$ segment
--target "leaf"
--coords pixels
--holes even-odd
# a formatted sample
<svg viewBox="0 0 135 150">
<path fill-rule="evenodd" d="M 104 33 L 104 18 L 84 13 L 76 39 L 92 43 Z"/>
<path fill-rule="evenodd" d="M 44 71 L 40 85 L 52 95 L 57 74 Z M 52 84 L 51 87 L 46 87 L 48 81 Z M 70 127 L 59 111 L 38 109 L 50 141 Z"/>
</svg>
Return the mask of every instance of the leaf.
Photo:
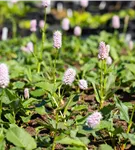
<svg viewBox="0 0 135 150">
<path fill-rule="evenodd" d="M 92 85 L 94 89 L 95 94 L 97 102 L 101 103 L 100 102 L 100 97 L 95 85 L 95 83 L 92 83 Z"/>
<path fill-rule="evenodd" d="M 41 89 L 36 89 L 38 90 L 32 91 L 31 90 L 30 94 L 35 97 L 39 97 L 44 95 L 45 94 L 45 90 Z"/>
<path fill-rule="evenodd" d="M 127 133 L 129 134 L 125 133 L 122 133 L 122 134 L 125 139 L 129 139 L 129 140 L 133 146 L 134 144 L 135 146 L 135 135 L 133 134 Z"/>
<path fill-rule="evenodd" d="M 5 145 L 6 147 L 5 140 L 2 140 L 0 143 L 0 150 L 5 150 Z"/>
<path fill-rule="evenodd" d="M 115 85 L 115 81 L 116 77 L 113 73 L 110 73 L 107 79 L 106 90 L 106 92 Z"/>
<path fill-rule="evenodd" d="M 45 109 L 45 107 L 43 106 L 39 107 L 35 107 L 37 108 L 35 109 L 38 114 L 42 115 L 46 114 Z"/>
<path fill-rule="evenodd" d="M 5 116 L 9 121 L 11 124 L 14 123 L 15 123 L 15 119 L 12 114 L 8 113 L 9 114 L 5 114 Z"/>
<path fill-rule="evenodd" d="M 74 111 L 76 111 L 87 110 L 88 108 L 88 106 L 86 105 L 77 105 L 71 109 Z"/>
<path fill-rule="evenodd" d="M 33 98 L 29 98 L 29 99 L 24 101 L 23 104 L 24 108 L 28 108 L 29 106 L 33 105 L 33 103 L 37 102 L 37 99 Z"/>
<path fill-rule="evenodd" d="M 53 92 L 55 88 L 54 89 L 54 84 L 52 84 L 48 82 L 40 82 L 35 85 L 37 87 L 43 88 L 42 89 L 51 93 Z"/>
<path fill-rule="evenodd" d="M 129 123 L 129 116 L 128 111 L 128 107 L 121 102 L 120 100 L 116 100 L 116 106 L 120 111 L 120 117 L 121 119 L 127 121 L 125 122 Z"/>
<path fill-rule="evenodd" d="M 69 137 L 65 137 L 60 140 L 57 140 L 56 138 L 56 143 L 64 144 L 69 145 L 79 146 L 86 147 L 84 143 L 77 138 L 78 139 L 74 139 Z"/>
<path fill-rule="evenodd" d="M 113 148 L 109 145 L 105 144 L 101 144 L 98 149 L 99 150 L 113 150 Z"/>
<path fill-rule="evenodd" d="M 106 121 L 104 120 L 100 122 L 100 124 L 95 128 L 98 128 L 98 130 L 107 129 L 109 131 L 114 131 L 114 129 L 113 125 L 110 121 Z"/>
<path fill-rule="evenodd" d="M 10 148 L 10 150 L 25 150 L 22 148 L 17 147 L 14 147 Z"/>
<path fill-rule="evenodd" d="M 131 64 L 125 64 L 125 67 L 133 73 L 135 74 L 135 65 L 130 63 Z"/>
<path fill-rule="evenodd" d="M 14 82 L 13 85 L 13 89 L 22 89 L 24 87 L 25 83 L 20 81 L 16 81 L 18 82 Z"/>
<path fill-rule="evenodd" d="M 23 148 L 25 148 L 27 150 L 31 150 L 35 148 L 36 148 L 36 143 L 34 139 L 29 135 L 31 134 L 29 134 L 23 129 L 15 125 L 11 125 L 11 126 L 7 131 L 6 135 L 6 139 L 12 143 L 16 146 Z"/>
</svg>

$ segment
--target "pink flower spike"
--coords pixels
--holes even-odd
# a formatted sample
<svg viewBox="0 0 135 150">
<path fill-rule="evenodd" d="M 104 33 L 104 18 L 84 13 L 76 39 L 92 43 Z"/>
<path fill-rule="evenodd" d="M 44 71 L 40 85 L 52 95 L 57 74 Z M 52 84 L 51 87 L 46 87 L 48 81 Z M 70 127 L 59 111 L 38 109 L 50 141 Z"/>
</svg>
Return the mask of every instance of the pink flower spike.
<svg viewBox="0 0 135 150">
<path fill-rule="evenodd" d="M 32 42 L 28 42 L 26 46 L 22 46 L 21 49 L 23 51 L 28 53 L 32 53 L 34 51 L 34 47 Z"/>
<path fill-rule="evenodd" d="M 10 1 L 14 4 L 18 2 L 20 0 L 12 0 Z"/>
<path fill-rule="evenodd" d="M 99 47 L 99 51 L 98 58 L 103 60 L 107 58 L 109 54 L 109 50 L 108 46 L 106 46 L 104 42 L 100 42 Z"/>
<path fill-rule="evenodd" d="M 53 34 L 53 42 L 54 48 L 58 48 L 57 49 L 61 48 L 62 44 L 62 36 L 61 32 L 57 30 L 57 32 L 56 30 Z"/>
<path fill-rule="evenodd" d="M 40 28 L 43 29 L 45 24 L 44 20 L 40 20 L 39 25 Z"/>
<path fill-rule="evenodd" d="M 1 65 L 0 63 L 0 87 L 2 88 L 6 88 L 8 86 L 9 82 L 10 78 L 9 80 L 9 75 L 8 68 L 6 64 L 2 63 Z"/>
<path fill-rule="evenodd" d="M 87 81 L 83 79 L 79 80 L 79 88 L 83 90 L 86 90 L 88 87 Z"/>
<path fill-rule="evenodd" d="M 25 99 L 29 99 L 29 90 L 30 89 L 26 88 L 24 90 L 24 97 Z"/>
<path fill-rule="evenodd" d="M 76 72 L 73 68 L 70 68 L 66 70 L 64 74 L 63 81 L 64 84 L 68 85 L 72 86 L 71 85 L 74 81 L 75 80 Z"/>
<path fill-rule="evenodd" d="M 28 42 L 27 47 L 28 52 L 31 52 L 29 53 L 33 52 L 34 47 L 33 49 L 33 43 L 32 42 Z"/>
<path fill-rule="evenodd" d="M 106 60 L 106 63 L 109 65 L 113 64 L 112 63 L 112 59 L 109 55 Z"/>
<path fill-rule="evenodd" d="M 74 29 L 74 35 L 76 36 L 80 36 L 82 32 L 81 28 L 78 26 L 77 25 Z"/>
<path fill-rule="evenodd" d="M 134 45 L 133 41 L 130 40 L 128 44 L 129 45 L 129 49 L 132 50 L 133 50 Z"/>
<path fill-rule="evenodd" d="M 119 16 L 116 15 L 112 17 L 112 27 L 116 29 L 120 28 L 120 21 Z"/>
<path fill-rule="evenodd" d="M 36 32 L 37 28 L 37 21 L 38 20 L 34 19 L 32 21 L 31 19 L 30 26 L 30 31 L 32 32 Z"/>
<path fill-rule="evenodd" d="M 70 29 L 69 28 L 70 22 L 68 18 L 64 18 L 62 21 L 62 29 L 66 31 Z"/>
<path fill-rule="evenodd" d="M 88 6 L 88 2 L 90 1 L 87 0 L 80 0 L 80 5 L 85 8 Z"/>
<path fill-rule="evenodd" d="M 46 8 L 49 6 L 50 6 L 51 2 L 51 0 L 42 0 L 42 6 Z"/>
<path fill-rule="evenodd" d="M 96 128 L 96 126 L 100 124 L 100 120 L 102 119 L 102 116 L 100 112 L 95 112 L 89 116 L 88 117 L 86 123 L 87 126 L 91 128 Z"/>
</svg>

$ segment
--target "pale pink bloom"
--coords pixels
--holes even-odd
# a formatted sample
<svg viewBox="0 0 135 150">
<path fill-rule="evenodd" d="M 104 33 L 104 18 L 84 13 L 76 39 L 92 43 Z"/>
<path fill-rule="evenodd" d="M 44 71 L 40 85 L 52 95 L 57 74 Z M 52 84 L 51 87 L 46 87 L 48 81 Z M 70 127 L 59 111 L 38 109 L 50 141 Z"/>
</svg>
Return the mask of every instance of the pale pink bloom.
<svg viewBox="0 0 135 150">
<path fill-rule="evenodd" d="M 63 80 L 64 84 L 68 85 L 72 86 L 71 85 L 74 81 L 75 79 L 76 73 L 75 69 L 71 68 L 70 68 L 66 70 L 64 74 Z"/>
<path fill-rule="evenodd" d="M 106 60 L 106 63 L 109 65 L 113 64 L 112 63 L 112 59 L 109 55 Z"/>
<path fill-rule="evenodd" d="M 25 99 L 29 99 L 29 90 L 30 89 L 26 88 L 24 90 L 24 97 Z"/>
<path fill-rule="evenodd" d="M 86 123 L 87 126 L 91 128 L 95 128 L 96 126 L 100 124 L 100 120 L 102 119 L 102 116 L 100 112 L 95 112 L 89 116 L 88 117 Z"/>
<path fill-rule="evenodd" d="M 46 8 L 46 7 L 50 6 L 51 2 L 51 0 L 42 0 L 42 6 Z"/>
<path fill-rule="evenodd" d="M 99 51 L 98 58 L 104 60 L 102 59 L 107 59 L 107 58 L 109 54 L 109 47 L 105 45 L 105 43 L 104 42 L 100 42 L 99 47 Z"/>
<path fill-rule="evenodd" d="M 129 49 L 132 50 L 134 46 L 134 45 L 133 41 L 130 40 L 128 44 L 129 45 Z"/>
<path fill-rule="evenodd" d="M 44 20 L 40 20 L 39 22 L 39 26 L 42 30 L 43 29 L 45 24 Z"/>
<path fill-rule="evenodd" d="M 18 0 L 12 0 L 10 1 L 14 4 L 18 2 Z"/>
<path fill-rule="evenodd" d="M 58 48 L 57 49 L 61 48 L 62 44 L 62 36 L 61 32 L 57 30 L 57 32 L 56 30 L 53 34 L 53 42 L 54 48 Z"/>
<path fill-rule="evenodd" d="M 9 79 L 10 81 L 9 76 L 8 68 L 6 64 L 2 63 L 1 65 L 0 63 L 0 87 L 3 88 L 7 87 L 9 83 Z"/>
<path fill-rule="evenodd" d="M 31 19 L 30 26 L 30 31 L 32 32 L 36 32 L 37 28 L 37 21 L 38 20 L 34 19 L 32 21 Z"/>
<path fill-rule="evenodd" d="M 74 29 L 74 35 L 76 36 L 80 36 L 82 32 L 82 29 L 78 26 L 77 25 Z"/>
<path fill-rule="evenodd" d="M 70 29 L 69 28 L 70 22 L 68 18 L 64 18 L 62 21 L 62 29 L 66 31 Z"/>
<path fill-rule="evenodd" d="M 83 79 L 79 80 L 79 88 L 83 90 L 87 89 L 88 87 L 87 81 Z"/>
<path fill-rule="evenodd" d="M 119 16 L 116 15 L 112 17 L 112 27 L 116 29 L 120 28 L 120 20 Z"/>
<path fill-rule="evenodd" d="M 21 50 L 28 53 L 32 53 L 34 49 L 33 43 L 32 42 L 28 42 L 26 46 L 21 47 Z"/>
<path fill-rule="evenodd" d="M 90 1 L 87 0 L 80 0 L 80 5 L 85 8 L 88 6 L 88 2 Z"/>
</svg>

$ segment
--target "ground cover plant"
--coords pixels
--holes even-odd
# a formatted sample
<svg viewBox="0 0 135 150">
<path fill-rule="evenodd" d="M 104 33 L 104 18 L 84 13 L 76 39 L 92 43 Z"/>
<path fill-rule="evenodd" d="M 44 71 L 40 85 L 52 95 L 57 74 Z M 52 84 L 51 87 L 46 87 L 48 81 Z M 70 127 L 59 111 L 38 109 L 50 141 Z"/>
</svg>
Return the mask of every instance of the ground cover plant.
<svg viewBox="0 0 135 150">
<path fill-rule="evenodd" d="M 72 35 L 67 35 L 70 28 L 70 19 L 64 18 L 61 22 L 61 27 L 48 33 L 47 29 L 49 26 L 46 22 L 47 17 L 46 10 L 49 6 L 51 2 L 47 0 L 40 2 L 44 11 L 44 15 L 39 25 L 41 28 L 37 28 L 38 24 L 36 19 L 30 20 L 30 35 L 22 38 L 16 29 L 11 38 L 0 41 L 0 117 L 0 150 L 65 150 L 106 150 L 115 150 L 134 149 L 135 141 L 135 124 L 134 117 L 135 106 L 134 102 L 135 82 L 135 63 L 134 42 L 131 40 L 126 41 L 126 34 L 128 27 L 128 17 L 126 17 L 123 32 L 120 34 L 118 30 L 120 27 L 120 21 L 119 16 L 112 16 L 112 25 L 115 32 L 109 33 L 104 30 L 96 35 L 91 35 L 85 38 L 81 36 L 83 30 L 77 23 Z M 81 1 L 82 8 L 88 4 Z M 15 1 L 14 7 L 19 4 Z M 37 31 L 41 35 L 37 36 Z"/>
</svg>

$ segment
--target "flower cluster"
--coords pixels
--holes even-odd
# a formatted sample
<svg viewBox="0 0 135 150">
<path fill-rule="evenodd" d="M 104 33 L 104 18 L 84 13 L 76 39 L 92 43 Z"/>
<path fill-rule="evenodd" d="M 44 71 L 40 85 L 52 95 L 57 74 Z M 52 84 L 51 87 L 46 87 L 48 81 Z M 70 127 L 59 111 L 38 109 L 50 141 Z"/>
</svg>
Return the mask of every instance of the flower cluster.
<svg viewBox="0 0 135 150">
<path fill-rule="evenodd" d="M 116 29 L 120 28 L 120 21 L 119 16 L 116 15 L 112 17 L 112 27 Z"/>
<path fill-rule="evenodd" d="M 86 90 L 88 87 L 87 81 L 83 79 L 79 80 L 79 88 L 83 90 Z"/>
<path fill-rule="evenodd" d="M 25 99 L 29 99 L 29 90 L 30 89 L 26 88 L 24 90 L 24 97 Z"/>
<path fill-rule="evenodd" d="M 37 21 L 38 20 L 34 19 L 32 21 L 31 19 L 30 26 L 30 31 L 32 32 L 36 32 L 37 28 Z"/>
<path fill-rule="evenodd" d="M 61 48 L 62 44 L 62 35 L 60 31 L 55 31 L 53 35 L 53 42 L 54 48 L 58 48 L 57 49 Z"/>
<path fill-rule="evenodd" d="M 78 26 L 77 25 L 74 29 L 74 35 L 76 36 L 80 36 L 82 32 L 81 28 Z"/>
<path fill-rule="evenodd" d="M 40 20 L 39 22 L 39 26 L 42 30 L 44 28 L 45 24 L 44 20 Z"/>
<path fill-rule="evenodd" d="M 108 65 L 112 64 L 112 59 L 109 55 L 110 47 L 110 45 L 106 45 L 105 42 L 101 41 L 103 42 L 100 42 L 99 47 L 99 51 L 98 58 L 102 60 L 106 59 Z"/>
<path fill-rule="evenodd" d="M 34 48 L 33 47 L 33 43 L 31 42 L 27 42 L 29 43 L 25 46 L 21 47 L 21 50 L 28 53 L 32 53 Z"/>
<path fill-rule="evenodd" d="M 104 60 L 102 59 L 106 59 L 108 57 L 109 53 L 108 49 L 107 48 L 107 47 L 104 42 L 100 42 L 99 47 L 99 51 L 98 58 Z"/>
<path fill-rule="evenodd" d="M 8 68 L 6 64 L 2 63 L 1 65 L 0 63 L 0 87 L 3 88 L 7 87 L 9 83 L 9 77 Z"/>
<path fill-rule="evenodd" d="M 88 2 L 90 1 L 87 0 L 80 0 L 80 5 L 85 8 L 88 6 Z"/>
<path fill-rule="evenodd" d="M 128 44 L 130 50 L 132 50 L 134 46 L 134 44 L 132 40 L 130 40 Z"/>
<path fill-rule="evenodd" d="M 70 29 L 69 28 L 70 22 L 68 18 L 64 18 L 62 21 L 62 29 L 66 31 Z"/>
<path fill-rule="evenodd" d="M 51 2 L 50 0 L 42 0 L 42 6 L 46 8 L 49 6 L 50 6 Z"/>
<path fill-rule="evenodd" d="M 91 128 L 95 128 L 96 126 L 100 124 L 100 120 L 102 119 L 102 116 L 100 112 L 95 112 L 89 116 L 88 117 L 86 123 L 87 126 Z"/>
<path fill-rule="evenodd" d="M 66 70 L 64 74 L 63 80 L 64 84 L 68 85 L 72 86 L 71 85 L 75 79 L 76 73 L 76 71 L 72 68 L 70 68 Z"/>
</svg>

